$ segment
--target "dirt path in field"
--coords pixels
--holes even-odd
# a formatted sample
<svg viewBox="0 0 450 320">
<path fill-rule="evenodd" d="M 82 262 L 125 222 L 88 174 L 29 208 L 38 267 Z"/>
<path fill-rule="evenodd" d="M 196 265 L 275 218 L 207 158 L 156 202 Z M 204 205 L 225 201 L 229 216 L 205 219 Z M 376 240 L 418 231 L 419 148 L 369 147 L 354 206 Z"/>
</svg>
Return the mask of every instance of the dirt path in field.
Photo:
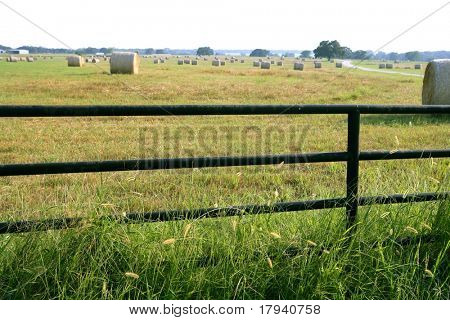
<svg viewBox="0 0 450 320">
<path fill-rule="evenodd" d="M 424 76 L 419 74 L 405 73 L 406 72 L 391 71 L 375 69 L 363 67 L 355 65 L 353 65 L 351 61 L 347 60 L 343 60 L 342 62 L 344 67 L 357 69 L 370 72 L 375 72 L 391 74 L 397 74 L 409 76 L 419 77 L 423 78 Z"/>
</svg>

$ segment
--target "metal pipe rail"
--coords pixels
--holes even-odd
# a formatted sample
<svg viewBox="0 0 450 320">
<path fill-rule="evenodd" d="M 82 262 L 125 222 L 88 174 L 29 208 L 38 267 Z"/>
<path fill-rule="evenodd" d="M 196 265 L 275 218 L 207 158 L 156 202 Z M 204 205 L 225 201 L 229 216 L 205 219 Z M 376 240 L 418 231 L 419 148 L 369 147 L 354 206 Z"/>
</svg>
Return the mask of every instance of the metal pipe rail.
<svg viewBox="0 0 450 320">
<path fill-rule="evenodd" d="M 219 167 L 274 165 L 281 163 L 290 164 L 336 162 L 347 162 L 347 176 L 346 180 L 347 194 L 345 198 L 340 198 L 278 203 L 271 206 L 261 205 L 249 205 L 218 208 L 187 210 L 178 210 L 144 213 L 129 213 L 123 217 L 109 216 L 109 218 L 125 223 L 157 222 L 198 218 L 211 218 L 244 214 L 263 214 L 337 208 L 346 208 L 347 228 L 354 230 L 359 206 L 399 203 L 433 201 L 447 199 L 450 195 L 449 191 L 438 193 L 424 193 L 404 195 L 390 195 L 370 197 L 358 197 L 359 161 L 370 161 L 408 159 L 441 158 L 450 158 L 450 149 L 438 150 L 374 151 L 359 151 L 361 114 L 450 114 L 450 106 L 391 106 L 369 105 L 218 105 L 140 106 L 9 106 L 0 106 L 0 118 L 17 117 L 94 117 L 117 116 L 201 116 L 244 115 L 291 115 L 314 114 L 348 114 L 348 140 L 346 152 L 331 152 L 296 154 L 231 157 L 172 158 L 51 163 L 9 164 L 0 165 L 0 176 L 40 175 L 118 171 L 155 170 Z M 0 234 L 63 229 L 77 226 L 84 219 L 80 218 L 63 218 L 39 221 L 14 221 L 0 222 Z"/>
</svg>

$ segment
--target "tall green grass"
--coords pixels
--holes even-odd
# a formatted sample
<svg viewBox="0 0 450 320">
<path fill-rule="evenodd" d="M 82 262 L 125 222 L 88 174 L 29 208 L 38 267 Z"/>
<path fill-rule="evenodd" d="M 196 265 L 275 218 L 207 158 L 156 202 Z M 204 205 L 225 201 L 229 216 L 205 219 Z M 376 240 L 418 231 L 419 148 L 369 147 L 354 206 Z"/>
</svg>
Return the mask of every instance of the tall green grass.
<svg viewBox="0 0 450 320">
<path fill-rule="evenodd" d="M 123 225 L 104 218 L 92 219 L 81 228 L 61 231 L 36 232 L 17 235 L 0 236 L 0 298 L 5 299 L 449 299 L 449 283 L 450 203 L 448 202 L 361 207 L 356 233 L 350 242 L 344 228 L 345 222 L 343 209 L 308 212 L 237 217 L 137 225 Z M 397 239 L 411 236 L 418 240 L 402 246 Z M 433 233 L 435 242 L 430 243 L 421 240 L 421 236 Z"/>
</svg>

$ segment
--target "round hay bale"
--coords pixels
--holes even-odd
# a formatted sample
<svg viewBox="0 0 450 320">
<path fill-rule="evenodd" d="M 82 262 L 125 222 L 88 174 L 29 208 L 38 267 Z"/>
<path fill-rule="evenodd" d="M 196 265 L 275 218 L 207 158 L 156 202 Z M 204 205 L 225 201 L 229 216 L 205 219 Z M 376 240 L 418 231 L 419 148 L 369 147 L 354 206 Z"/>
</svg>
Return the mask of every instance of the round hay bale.
<svg viewBox="0 0 450 320">
<path fill-rule="evenodd" d="M 333 63 L 335 62 L 334 59 L 332 59 L 328 62 Z"/>
<path fill-rule="evenodd" d="M 379 69 L 385 69 L 386 68 L 386 64 L 382 63 L 383 64 L 379 64 Z"/>
<path fill-rule="evenodd" d="M 258 69 L 261 65 L 262 64 L 258 61 L 254 61 L 253 63 L 253 67 L 258 67 Z"/>
<path fill-rule="evenodd" d="M 342 68 L 343 66 L 342 62 L 336 62 L 336 68 Z"/>
<path fill-rule="evenodd" d="M 220 64 L 220 60 L 218 60 L 214 59 L 212 62 L 212 66 L 218 67 L 222 64 Z"/>
<path fill-rule="evenodd" d="M 393 64 L 389 63 L 386 64 L 386 69 L 393 69 Z"/>
<path fill-rule="evenodd" d="M 245 63 L 245 61 L 246 60 L 242 59 L 241 58 L 240 63 Z"/>
<path fill-rule="evenodd" d="M 277 66 L 283 66 L 283 61 L 278 61 L 277 64 Z"/>
<path fill-rule="evenodd" d="M 139 57 L 137 53 L 131 52 L 116 52 L 112 54 L 110 61 L 110 70 L 111 74 L 139 74 Z"/>
<path fill-rule="evenodd" d="M 322 66 L 321 62 L 314 62 L 315 68 L 321 68 Z"/>
<path fill-rule="evenodd" d="M 100 62 L 101 61 L 97 58 L 92 58 L 91 62 L 95 64 Z"/>
<path fill-rule="evenodd" d="M 223 66 L 227 65 L 226 64 L 226 62 L 224 61 L 220 61 L 220 65 Z"/>
<path fill-rule="evenodd" d="M 198 61 L 196 60 L 192 60 L 191 64 L 194 65 L 198 65 Z"/>
<path fill-rule="evenodd" d="M 179 65 L 183 65 L 184 64 L 183 60 L 178 60 L 177 64 Z"/>
<path fill-rule="evenodd" d="M 429 63 L 426 68 L 423 82 L 422 99 L 422 104 L 427 105 L 450 105 L 450 59 L 441 59 L 437 60 L 434 60 Z"/>
<path fill-rule="evenodd" d="M 34 62 L 34 58 L 32 57 L 27 57 L 26 60 L 28 62 Z"/>
<path fill-rule="evenodd" d="M 273 61 L 270 61 L 270 64 L 273 65 L 275 64 L 275 61 L 271 60 Z"/>
<path fill-rule="evenodd" d="M 418 70 L 422 69 L 422 65 L 420 64 L 415 64 L 415 69 Z"/>
<path fill-rule="evenodd" d="M 162 65 L 163 64 L 165 63 L 165 60 L 161 58 L 159 61 Z"/>
<path fill-rule="evenodd" d="M 261 65 L 261 69 L 270 69 L 271 67 L 271 63 L 267 62 L 262 62 Z"/>
<path fill-rule="evenodd" d="M 191 60 L 189 59 L 185 59 L 184 62 L 184 64 L 191 64 Z"/>
<path fill-rule="evenodd" d="M 155 64 L 159 64 L 160 62 L 160 60 L 158 59 L 154 59 L 153 62 Z"/>
<path fill-rule="evenodd" d="M 19 62 L 20 60 L 19 58 L 14 56 L 10 56 L 10 58 L 9 56 L 7 62 Z"/>
<path fill-rule="evenodd" d="M 305 64 L 296 62 L 295 64 L 294 62 L 294 70 L 296 70 L 303 71 L 304 67 L 304 65 Z"/>
<path fill-rule="evenodd" d="M 68 66 L 71 67 L 82 67 L 83 65 L 83 61 L 81 56 L 76 55 L 72 55 L 67 57 Z"/>
<path fill-rule="evenodd" d="M 20 61 L 26 61 L 25 57 L 20 57 Z"/>
</svg>

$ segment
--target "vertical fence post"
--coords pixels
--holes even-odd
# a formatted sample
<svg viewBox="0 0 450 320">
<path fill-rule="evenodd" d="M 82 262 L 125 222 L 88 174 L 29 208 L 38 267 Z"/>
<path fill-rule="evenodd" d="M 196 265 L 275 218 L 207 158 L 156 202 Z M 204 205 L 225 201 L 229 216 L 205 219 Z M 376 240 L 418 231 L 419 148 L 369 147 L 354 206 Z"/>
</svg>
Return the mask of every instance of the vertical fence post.
<svg viewBox="0 0 450 320">
<path fill-rule="evenodd" d="M 348 113 L 348 145 L 347 150 L 348 154 L 347 169 L 347 175 L 346 182 L 347 186 L 346 207 L 347 229 L 354 227 L 358 210 L 358 186 L 359 164 L 359 145 L 360 123 L 360 111 L 356 109 Z"/>
</svg>

